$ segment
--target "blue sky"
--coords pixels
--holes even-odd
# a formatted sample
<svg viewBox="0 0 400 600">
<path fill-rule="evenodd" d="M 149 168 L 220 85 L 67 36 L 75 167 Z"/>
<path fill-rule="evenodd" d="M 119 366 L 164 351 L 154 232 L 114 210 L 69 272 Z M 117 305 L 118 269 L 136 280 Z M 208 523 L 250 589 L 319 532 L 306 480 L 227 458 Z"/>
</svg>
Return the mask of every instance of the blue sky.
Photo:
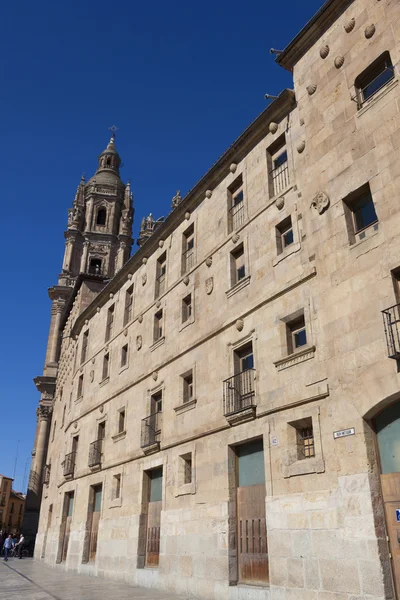
<svg viewBox="0 0 400 600">
<path fill-rule="evenodd" d="M 2 318 L 1 371 L 2 389 L 0 473 L 13 477 L 17 440 L 19 444 L 15 489 L 22 489 L 25 466 L 32 449 L 35 425 L 35 411 L 39 397 L 31 379 L 42 373 L 50 312 L 47 288 L 56 283 L 62 260 L 67 214 L 83 171 L 90 178 L 96 167 L 98 154 L 105 148 L 109 135 L 107 128 L 114 123 L 119 127 L 116 143 L 124 164 L 122 178 L 131 180 L 136 212 L 134 234 L 136 239 L 142 216 L 151 212 L 157 217 L 169 213 L 171 200 L 178 188 L 184 195 L 254 118 L 266 107 L 265 93 L 275 94 L 292 85 L 291 75 L 275 64 L 269 48 L 283 49 L 324 2 L 320 0 L 288 0 L 283 4 L 263 0 L 204 2 L 141 2 L 93 0 L 61 2 L 17 0 L 4 6 L 0 31 L 2 93 L 0 97 L 2 136 L 0 159 L 2 178 L 1 245 L 3 273 L 0 312 Z"/>
</svg>

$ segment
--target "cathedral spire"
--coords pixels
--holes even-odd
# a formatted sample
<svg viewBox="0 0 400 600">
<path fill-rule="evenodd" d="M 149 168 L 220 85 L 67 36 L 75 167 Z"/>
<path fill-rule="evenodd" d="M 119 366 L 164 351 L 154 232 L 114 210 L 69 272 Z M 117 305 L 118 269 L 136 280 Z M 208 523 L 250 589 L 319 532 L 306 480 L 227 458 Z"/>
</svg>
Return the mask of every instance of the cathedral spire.
<svg viewBox="0 0 400 600">
<path fill-rule="evenodd" d="M 119 176 L 119 168 L 121 164 L 121 160 L 115 146 L 115 133 L 112 133 L 111 138 L 106 148 L 100 155 L 98 159 L 98 168 L 96 173 L 99 173 L 103 171 L 109 171 L 114 173 Z"/>
</svg>

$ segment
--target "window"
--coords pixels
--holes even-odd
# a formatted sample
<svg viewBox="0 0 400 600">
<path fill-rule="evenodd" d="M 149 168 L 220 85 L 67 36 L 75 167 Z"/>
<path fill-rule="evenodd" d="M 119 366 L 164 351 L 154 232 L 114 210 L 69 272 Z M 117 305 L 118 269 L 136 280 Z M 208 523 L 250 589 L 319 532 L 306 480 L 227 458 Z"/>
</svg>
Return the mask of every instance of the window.
<svg viewBox="0 0 400 600">
<path fill-rule="evenodd" d="M 349 195 L 344 201 L 344 208 L 346 223 L 348 231 L 350 244 L 355 243 L 355 241 L 366 238 L 366 229 L 371 226 L 377 224 L 373 229 L 377 229 L 377 225 L 378 219 L 369 186 L 369 183 Z"/>
<path fill-rule="evenodd" d="M 162 391 L 159 391 L 151 396 L 151 410 L 152 414 L 157 413 L 162 413 Z"/>
<path fill-rule="evenodd" d="M 238 248 L 231 252 L 231 285 L 233 286 L 241 281 L 246 275 L 245 260 L 244 247 L 242 243 Z"/>
<path fill-rule="evenodd" d="M 14 502 L 12 502 L 11 505 L 10 514 L 13 514 L 14 510 Z"/>
<path fill-rule="evenodd" d="M 192 296 L 193 295 L 189 294 L 182 300 L 182 323 L 184 323 L 188 321 L 192 316 Z"/>
<path fill-rule="evenodd" d="M 156 298 L 163 294 L 165 290 L 166 280 L 166 253 L 164 253 L 157 261 L 156 287 L 155 292 L 155 296 Z"/>
<path fill-rule="evenodd" d="M 8 523 L 9 528 L 11 525 L 12 527 L 12 516 L 10 513 Z"/>
<path fill-rule="evenodd" d="M 243 179 L 241 174 L 228 189 L 228 229 L 229 233 L 237 229 L 243 225 L 245 216 L 244 211 L 244 200 Z"/>
<path fill-rule="evenodd" d="M 63 410 L 62 416 L 61 429 L 64 427 L 66 411 L 66 405 L 64 405 Z"/>
<path fill-rule="evenodd" d="M 133 285 L 132 285 L 126 290 L 125 301 L 124 318 L 123 322 L 124 326 L 131 321 L 132 317 L 133 307 Z"/>
<path fill-rule="evenodd" d="M 294 237 L 291 216 L 289 216 L 276 226 L 277 253 L 280 254 L 289 246 L 294 243 Z"/>
<path fill-rule="evenodd" d="M 283 134 L 267 149 L 267 161 L 269 172 L 269 191 L 270 197 L 274 197 L 284 191 L 288 187 L 290 182 L 288 166 L 288 158 L 286 146 L 285 135 Z"/>
<path fill-rule="evenodd" d="M 155 314 L 154 319 L 154 342 L 156 342 L 160 340 L 163 336 L 163 311 L 161 310 Z"/>
<path fill-rule="evenodd" d="M 98 275 L 102 273 L 102 260 L 97 258 L 92 258 L 91 260 L 90 258 L 89 270 L 89 274 L 93 274 Z"/>
<path fill-rule="evenodd" d="M 107 322 L 106 327 L 105 342 L 109 341 L 111 337 L 113 328 L 114 316 L 115 305 L 113 305 L 109 307 L 107 314 Z"/>
<path fill-rule="evenodd" d="M 100 208 L 98 211 L 97 215 L 96 224 L 101 226 L 105 226 L 106 222 L 107 212 L 105 208 Z"/>
<path fill-rule="evenodd" d="M 86 330 L 83 334 L 82 342 L 81 359 L 81 363 L 83 363 L 86 361 L 87 355 L 88 340 L 89 334 L 89 330 Z"/>
<path fill-rule="evenodd" d="M 394 68 L 392 64 L 389 52 L 385 52 L 380 56 L 359 75 L 355 81 L 355 86 L 357 90 L 356 100 L 360 109 L 365 102 L 375 95 L 380 90 L 390 81 L 394 78 Z"/>
<path fill-rule="evenodd" d="M 125 431 L 125 422 L 126 414 L 125 409 L 120 409 L 118 415 L 118 433 L 121 433 Z"/>
<path fill-rule="evenodd" d="M 192 224 L 183 235 L 183 244 L 182 267 L 182 274 L 187 273 L 194 265 L 194 259 L 195 255 L 194 244 L 195 241 L 194 236 L 194 225 Z"/>
<path fill-rule="evenodd" d="M 114 500 L 120 498 L 121 490 L 121 476 L 122 475 L 118 474 L 113 476 L 113 483 L 112 496 L 112 500 Z"/>
<path fill-rule="evenodd" d="M 83 372 L 82 375 L 79 375 L 78 382 L 78 390 L 77 397 L 80 398 L 83 394 Z"/>
<path fill-rule="evenodd" d="M 54 442 L 56 429 L 57 423 L 55 420 L 54 422 L 52 436 L 52 442 Z"/>
<path fill-rule="evenodd" d="M 109 375 L 110 360 L 110 356 L 109 353 L 106 353 L 103 358 L 103 359 L 102 380 L 106 379 Z"/>
<path fill-rule="evenodd" d="M 193 400 L 193 372 L 191 371 L 182 377 L 183 381 L 183 403 L 189 402 Z"/>
<path fill-rule="evenodd" d="M 235 350 L 234 355 L 234 366 L 235 374 L 241 373 L 254 368 L 254 358 L 253 351 L 252 342 L 251 342 Z"/>
<path fill-rule="evenodd" d="M 188 453 L 186 454 L 181 456 L 180 458 L 182 462 L 183 472 L 183 484 L 188 484 L 192 483 L 192 453 Z"/>
<path fill-rule="evenodd" d="M 301 460 L 314 457 L 315 455 L 314 433 L 313 432 L 312 417 L 307 417 L 293 422 L 289 424 L 296 429 L 297 460 Z"/>
<path fill-rule="evenodd" d="M 126 366 L 128 361 L 128 344 L 126 344 L 122 347 L 121 352 L 121 365 L 120 363 L 121 368 Z"/>
<path fill-rule="evenodd" d="M 287 335 L 288 353 L 291 354 L 295 352 L 299 349 L 307 344 L 307 339 L 304 315 L 301 316 L 291 322 L 287 323 Z"/>
</svg>

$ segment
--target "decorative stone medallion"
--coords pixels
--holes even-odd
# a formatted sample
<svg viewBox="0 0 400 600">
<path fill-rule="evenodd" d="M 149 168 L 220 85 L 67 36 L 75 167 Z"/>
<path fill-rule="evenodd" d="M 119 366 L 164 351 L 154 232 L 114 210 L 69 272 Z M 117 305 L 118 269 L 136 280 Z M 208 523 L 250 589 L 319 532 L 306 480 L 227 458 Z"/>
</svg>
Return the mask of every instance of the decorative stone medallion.
<svg viewBox="0 0 400 600">
<path fill-rule="evenodd" d="M 205 195 L 207 198 L 211 198 L 212 194 L 212 191 L 211 190 L 207 190 L 205 194 Z"/>
<path fill-rule="evenodd" d="M 158 373 L 159 372 L 155 371 L 152 373 L 152 377 L 155 382 L 158 378 Z"/>
<path fill-rule="evenodd" d="M 147 274 L 145 273 L 144 274 L 143 273 L 141 278 L 142 284 L 143 287 L 146 284 L 147 280 Z"/>
<path fill-rule="evenodd" d="M 185 215 L 185 219 L 188 220 L 190 219 L 190 212 L 186 212 Z"/>
<path fill-rule="evenodd" d="M 100 413 L 103 413 L 104 411 L 104 407 L 102 404 L 99 408 Z"/>
<path fill-rule="evenodd" d="M 345 23 L 344 28 L 347 33 L 349 33 L 354 29 L 355 25 L 355 18 L 351 18 Z"/>
<path fill-rule="evenodd" d="M 140 335 L 139 334 L 136 338 L 136 347 L 138 351 L 142 348 L 142 336 Z"/>
<path fill-rule="evenodd" d="M 235 233 L 232 237 L 232 242 L 236 244 L 239 240 L 240 239 L 240 235 L 237 233 Z"/>
<path fill-rule="evenodd" d="M 112 293 L 110 293 L 109 296 L 110 299 L 113 299 L 114 298 L 114 294 Z"/>
<path fill-rule="evenodd" d="M 305 147 L 305 142 L 304 140 L 300 142 L 299 143 L 296 148 L 298 153 L 300 154 L 304 151 Z"/>
<path fill-rule="evenodd" d="M 157 300 L 156 305 L 157 308 L 160 308 L 161 304 L 161 301 L 159 300 Z"/>
<path fill-rule="evenodd" d="M 367 26 L 364 32 L 365 37 L 368 39 L 370 39 L 374 34 L 376 30 L 375 26 L 376 25 L 372 24 L 368 26 Z"/>
<path fill-rule="evenodd" d="M 145 266 L 146 265 L 148 261 L 147 257 L 143 257 L 142 262 Z"/>
<path fill-rule="evenodd" d="M 74 429 L 77 429 L 78 425 L 78 423 L 76 422 L 74 422 Z"/>
<path fill-rule="evenodd" d="M 324 45 L 320 50 L 320 57 L 323 59 L 327 58 L 327 57 L 329 54 L 330 49 L 328 45 Z"/>
<path fill-rule="evenodd" d="M 94 370 L 91 370 L 90 373 L 90 382 L 92 383 L 94 380 Z"/>
<path fill-rule="evenodd" d="M 270 133 L 275 134 L 277 132 L 278 128 L 278 124 L 274 122 L 271 122 L 269 125 L 269 129 Z"/>
<path fill-rule="evenodd" d="M 205 262 L 206 263 L 207 267 L 211 267 L 212 263 L 212 256 L 211 256 L 207 257 L 207 258 Z"/>
<path fill-rule="evenodd" d="M 324 192 L 320 191 L 321 192 L 318 192 L 314 198 L 311 203 L 311 207 L 315 208 L 318 212 L 320 214 L 321 214 L 327 210 L 330 204 L 330 200 L 328 196 Z"/>
<path fill-rule="evenodd" d="M 285 204 L 285 200 L 284 196 L 280 196 L 282 197 L 277 198 L 275 203 L 277 208 L 280 210 L 282 210 Z"/>
<path fill-rule="evenodd" d="M 188 276 L 185 276 L 183 280 L 183 283 L 187 286 L 189 284 L 190 280 Z"/>
<path fill-rule="evenodd" d="M 128 329 L 126 328 L 125 328 L 123 333 L 125 337 L 126 337 L 128 333 Z"/>
<path fill-rule="evenodd" d="M 139 324 L 140 322 L 141 324 L 143 320 L 143 316 L 141 313 L 138 317 Z"/>
<path fill-rule="evenodd" d="M 236 163 L 232 163 L 230 166 L 230 171 L 231 173 L 235 173 L 237 169 L 237 165 Z"/>
<path fill-rule="evenodd" d="M 238 319 L 235 324 L 237 329 L 239 332 L 243 330 L 244 326 L 244 322 L 243 319 Z"/>
<path fill-rule="evenodd" d="M 207 295 L 210 295 L 212 293 L 214 286 L 214 278 L 212 277 L 210 277 L 206 279 L 205 283 L 206 291 Z"/>
<path fill-rule="evenodd" d="M 315 93 L 317 89 L 317 85 L 315 84 L 311 84 L 306 87 L 306 89 L 307 91 L 310 96 L 314 94 Z"/>
<path fill-rule="evenodd" d="M 164 240 L 159 240 L 159 244 L 158 244 L 161 249 L 164 245 Z"/>
<path fill-rule="evenodd" d="M 334 61 L 334 64 L 337 69 L 341 68 L 344 63 L 344 58 L 341 54 L 340 56 L 336 57 Z"/>
</svg>

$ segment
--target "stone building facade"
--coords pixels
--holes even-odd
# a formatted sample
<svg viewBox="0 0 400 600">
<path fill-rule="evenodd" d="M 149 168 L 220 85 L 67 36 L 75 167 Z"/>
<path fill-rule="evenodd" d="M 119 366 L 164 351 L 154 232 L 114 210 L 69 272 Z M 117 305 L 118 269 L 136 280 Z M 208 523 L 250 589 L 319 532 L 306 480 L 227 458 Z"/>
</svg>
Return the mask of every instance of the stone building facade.
<svg viewBox="0 0 400 600">
<path fill-rule="evenodd" d="M 13 479 L 2 475 L 0 475 L 0 530 L 5 530 L 7 527 L 7 515 L 9 508 L 10 497 L 12 492 L 12 485 Z"/>
<path fill-rule="evenodd" d="M 400 225 L 400 3 L 395 0 L 329 0 L 278 57 L 279 65 L 293 71 L 294 91 L 284 89 L 183 199 L 177 192 L 170 215 L 155 226 L 153 217 L 143 221 L 140 249 L 127 261 L 128 236 L 120 239 L 114 229 L 114 276 L 107 280 L 89 277 L 85 256 L 76 232 L 72 238 L 81 260 L 65 258 L 64 269 L 77 264 L 63 309 L 52 325 L 49 342 L 52 373 L 51 427 L 42 438 L 45 473 L 35 556 L 51 565 L 215 600 L 390 600 L 400 596 L 400 391 L 399 379 Z M 35 461 L 41 444 L 38 430 Z"/>
<path fill-rule="evenodd" d="M 20 492 L 15 491 L 11 489 L 4 525 L 4 527 L 8 533 L 12 533 L 16 534 L 21 532 L 23 520 L 26 496 Z"/>
</svg>

